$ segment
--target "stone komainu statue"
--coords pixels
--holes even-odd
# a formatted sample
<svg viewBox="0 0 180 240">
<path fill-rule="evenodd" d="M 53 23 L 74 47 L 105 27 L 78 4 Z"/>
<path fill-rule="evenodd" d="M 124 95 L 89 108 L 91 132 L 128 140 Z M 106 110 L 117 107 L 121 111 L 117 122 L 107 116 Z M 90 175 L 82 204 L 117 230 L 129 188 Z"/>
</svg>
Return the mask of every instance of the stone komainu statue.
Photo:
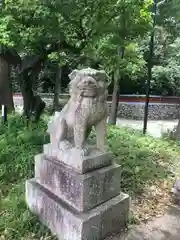
<svg viewBox="0 0 180 240">
<path fill-rule="evenodd" d="M 48 131 L 50 134 L 51 144 L 63 150 L 75 148 L 83 152 L 84 155 L 88 155 L 88 151 L 86 147 L 85 148 L 85 143 L 90 133 L 93 126 L 95 127 L 97 146 L 97 148 L 103 152 L 105 151 L 106 128 L 107 114 L 107 89 L 106 82 L 107 76 L 104 71 L 99 71 L 89 68 L 80 70 L 75 70 L 69 75 L 70 81 L 70 98 L 68 102 L 64 107 L 61 112 L 56 112 L 56 113 L 52 120 L 48 125 Z"/>
</svg>

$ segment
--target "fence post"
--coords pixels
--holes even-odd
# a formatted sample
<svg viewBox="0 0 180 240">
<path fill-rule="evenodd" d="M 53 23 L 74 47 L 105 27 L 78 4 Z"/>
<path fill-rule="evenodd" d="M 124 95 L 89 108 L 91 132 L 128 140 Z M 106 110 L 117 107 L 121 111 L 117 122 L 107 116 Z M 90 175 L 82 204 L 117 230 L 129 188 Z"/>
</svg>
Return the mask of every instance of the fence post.
<svg viewBox="0 0 180 240">
<path fill-rule="evenodd" d="M 4 105 L 2 105 L 2 122 L 4 125 L 7 121 L 7 107 Z"/>
</svg>

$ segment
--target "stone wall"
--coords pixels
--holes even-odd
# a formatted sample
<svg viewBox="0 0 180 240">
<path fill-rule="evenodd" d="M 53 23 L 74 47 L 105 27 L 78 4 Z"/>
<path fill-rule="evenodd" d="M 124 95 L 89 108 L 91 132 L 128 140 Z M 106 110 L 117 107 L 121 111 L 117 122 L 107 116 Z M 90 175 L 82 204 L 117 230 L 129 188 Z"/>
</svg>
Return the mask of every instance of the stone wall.
<svg viewBox="0 0 180 240">
<path fill-rule="evenodd" d="M 179 104 L 171 104 L 155 103 L 151 103 L 149 104 L 148 119 L 153 120 L 169 120 L 176 119 L 178 118 L 179 108 Z M 145 104 L 143 103 L 126 103 L 120 102 L 119 104 L 118 113 L 118 117 L 124 118 L 128 119 L 141 120 L 144 118 L 144 108 Z"/>
<path fill-rule="evenodd" d="M 179 108 L 180 105 L 177 103 L 151 103 L 150 101 L 149 108 L 149 119 L 154 120 L 169 120 L 176 119 L 178 118 Z M 129 102 L 125 101 L 127 102 L 119 102 L 118 115 L 118 117 L 122 118 L 138 120 L 142 120 L 144 116 L 144 105 L 146 105 L 142 102 Z M 14 103 L 16 108 L 21 109 L 23 105 L 23 100 L 21 95 L 20 94 L 19 94 L 14 95 Z M 43 99 L 46 103 L 47 107 L 51 106 L 53 102 L 53 94 L 42 94 Z M 109 108 L 110 110 L 111 103 L 109 100 Z M 66 100 L 61 99 L 62 102 L 66 102 Z"/>
</svg>

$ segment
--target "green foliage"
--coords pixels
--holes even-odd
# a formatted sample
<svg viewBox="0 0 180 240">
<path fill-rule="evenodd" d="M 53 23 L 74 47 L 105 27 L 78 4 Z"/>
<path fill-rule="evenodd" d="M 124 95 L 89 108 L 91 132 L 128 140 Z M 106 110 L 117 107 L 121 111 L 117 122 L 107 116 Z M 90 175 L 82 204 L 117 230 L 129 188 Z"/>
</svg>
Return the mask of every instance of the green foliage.
<svg viewBox="0 0 180 240">
<path fill-rule="evenodd" d="M 16 49 L 20 55 L 35 54 L 41 53 L 54 43 L 60 44 L 48 58 L 53 63 L 47 67 L 51 68 L 52 64 L 60 66 L 69 65 L 73 68 L 87 66 L 89 62 L 79 61 L 84 57 L 90 58 L 95 62 L 100 62 L 100 67 L 105 69 L 110 75 L 120 79 L 121 77 L 142 82 L 142 79 L 146 79 L 147 72 L 146 67 L 149 51 L 149 39 L 152 23 L 152 0 L 143 1 L 137 0 L 98 0 L 94 2 L 93 0 L 82 1 L 78 0 L 29 0 L 25 1 L 19 0 L 6 0 L 4 5 L 0 12 L 0 50 L 3 47 L 12 47 Z M 153 77 L 153 91 L 160 93 L 171 93 L 178 94 L 174 86 L 179 82 L 179 70 L 178 63 L 174 64 L 175 58 L 169 55 L 172 43 L 178 39 L 180 30 L 180 6 L 178 0 L 162 0 L 158 2 L 155 47 Z M 41 86 L 44 79 L 40 78 Z M 121 55 L 124 50 L 124 56 Z M 179 52 L 178 48 L 175 49 Z"/>
<path fill-rule="evenodd" d="M 33 124 L 27 125 L 26 121 L 16 116 L 11 116 L 6 127 L 0 125 L 0 184 L 2 193 L 0 217 L 0 238 L 6 240 L 37 240 L 41 239 L 48 240 L 56 240 L 49 233 L 46 228 L 39 224 L 37 220 L 28 210 L 25 203 L 25 196 L 24 187 L 26 179 L 31 178 L 34 173 L 34 155 L 42 152 L 42 145 L 48 141 L 48 137 L 46 133 L 46 126 L 45 122 L 41 121 L 38 126 Z M 129 193 L 133 196 L 143 193 L 144 186 L 150 186 L 156 181 L 168 179 L 168 181 L 172 181 L 172 171 L 169 169 L 174 165 L 174 160 L 180 153 L 178 146 L 171 142 L 167 142 L 160 139 L 154 139 L 148 136 L 144 136 L 140 133 L 127 128 L 109 127 L 108 132 L 108 144 L 116 159 L 117 163 L 121 164 L 122 168 L 122 190 Z"/>
<path fill-rule="evenodd" d="M 47 141 L 47 136 L 45 133 L 45 125 L 42 121 L 39 125 L 31 124 L 27 125 L 26 119 L 19 119 L 19 117 L 9 117 L 7 126 L 0 125 L 0 150 L 1 154 L 0 161 L 0 182 L 6 183 L 6 184 L 15 182 L 18 175 L 18 179 L 22 178 L 27 177 L 27 172 L 29 177 L 33 176 L 31 171 L 30 173 L 30 168 L 32 170 L 33 158 L 36 153 L 42 149 L 42 144 Z M 13 166 L 12 164 L 13 161 Z"/>
<path fill-rule="evenodd" d="M 103 24 L 104 19 L 114 7 L 113 1 L 108 0 L 102 1 L 100 0 L 95 3 L 91 0 L 85 1 L 68 1 L 60 0 L 62 1 L 52 0 L 43 1 L 31 0 L 26 1 L 16 0 L 17 1 L 9 0 L 5 0 L 5 6 L 2 11 L 0 17 L 0 29 L 2 29 L 0 37 L 0 43 L 9 46 L 14 46 L 22 51 L 35 52 L 41 51 L 41 48 L 53 42 L 61 42 L 65 41 L 77 47 L 84 46 L 91 40 L 93 36 L 98 34 L 99 29 L 101 29 L 100 25 Z"/>
<path fill-rule="evenodd" d="M 102 38 L 98 39 L 95 43 L 94 52 L 92 52 L 102 60 L 103 66 L 107 72 L 118 72 L 117 74 L 121 76 L 128 76 L 132 77 L 144 68 L 145 62 L 143 59 L 143 55 L 139 48 L 137 43 L 137 39 L 141 36 L 142 37 L 148 30 L 150 26 L 151 16 L 149 8 L 151 1 L 142 2 L 138 1 L 122 0 L 124 1 L 119 1 L 119 4 L 117 10 L 118 13 L 111 23 L 109 27 L 109 31 L 104 33 Z M 124 51 L 124 57 L 123 55 L 122 51 Z M 134 5 L 136 7 L 134 10 Z"/>
<path fill-rule="evenodd" d="M 58 52 L 59 58 L 56 51 L 49 57 L 59 61 L 60 65 L 67 63 L 70 59 L 72 49 L 62 49 L 61 42 L 65 42 L 80 50 L 79 55 L 84 54 L 102 61 L 104 67 L 108 70 L 115 70 L 120 67 L 120 72 L 134 76 L 136 71 L 139 72 L 140 66 L 144 65 L 142 57 L 135 42 L 137 38 L 147 32 L 151 18 L 149 11 L 151 0 L 144 2 L 137 0 L 123 0 L 119 1 L 113 0 L 99 0 L 95 2 L 91 0 L 85 1 L 67 1 L 63 0 L 59 1 L 55 0 L 40 1 L 34 0 L 23 1 L 19 0 L 14 1 L 10 0 L 6 0 L 5 5 L 0 16 L 0 29 L 2 29 L 0 37 L 0 44 L 7 46 L 13 46 L 21 52 L 39 53 L 51 43 L 59 42 L 59 47 L 62 52 Z M 123 63 L 118 51 L 118 47 L 126 47 L 126 55 L 127 57 Z M 129 63 L 125 71 L 124 66 Z M 63 50 L 71 52 L 65 53 Z"/>
<path fill-rule="evenodd" d="M 0 28 L 4 29 L 4 31 L 0 33 L 2 34 L 0 43 L 6 44 L 7 46 L 12 45 L 18 49 L 22 51 L 22 50 L 31 51 L 35 52 L 41 49 L 44 45 L 48 44 L 50 39 L 52 38 L 52 40 L 60 38 L 60 31 L 56 31 L 59 25 L 58 19 L 55 13 L 51 12 L 49 8 L 41 4 L 40 1 L 32 0 L 34 1 L 24 1 L 18 0 L 14 1 L 10 0 L 5 0 L 5 6 L 2 11 L 1 15 L 1 19 L 6 19 L 0 22 Z"/>
<path fill-rule="evenodd" d="M 180 8 L 177 0 L 172 0 L 174 1 L 168 0 L 164 1 L 158 1 L 158 8 L 156 18 L 155 34 L 154 45 L 154 55 L 152 60 L 153 66 L 152 73 L 153 71 L 153 78 L 151 82 L 151 93 L 161 95 L 179 95 L 179 88 L 180 84 L 179 79 L 180 79 L 179 70 L 179 58 L 178 60 L 179 52 L 179 37 L 180 17 L 179 19 L 180 13 Z M 144 60 L 148 61 L 149 55 L 149 50 L 150 32 L 144 39 L 139 41 L 140 48 L 144 53 Z M 146 80 L 147 72 L 148 71 L 144 71 L 144 77 Z"/>
<path fill-rule="evenodd" d="M 116 162 L 122 166 L 122 187 L 125 192 L 129 192 L 131 195 L 143 193 L 144 187 L 152 185 L 157 181 L 162 180 L 168 178 L 170 182 L 171 180 L 170 166 L 176 157 L 179 151 L 176 145 L 166 141 L 159 139 L 155 139 L 149 136 L 145 136 L 139 131 L 133 130 L 129 128 L 124 128 L 110 127 L 108 133 L 108 141 L 110 149 L 116 156 Z"/>
<path fill-rule="evenodd" d="M 157 19 L 157 24 L 163 26 L 166 30 L 172 34 L 172 36 L 177 37 L 179 34 L 180 24 L 179 26 L 180 16 L 180 8 L 179 1 L 177 0 L 165 0 L 167 1 L 161 0 L 158 4 L 159 13 Z"/>
<path fill-rule="evenodd" d="M 26 120 L 17 116 L 9 116 L 7 126 L 0 125 L 0 182 L 2 198 L 0 216 L 0 238 L 9 240 L 30 239 L 40 239 L 44 236 L 45 237 L 48 233 L 42 234 L 43 227 L 38 224 L 35 217 L 30 214 L 26 207 L 24 191 L 25 179 L 33 177 L 34 156 L 42 151 L 42 145 L 48 141 L 48 137 L 46 133 L 46 124 L 42 121 L 37 125 L 33 124 L 27 125 Z M 34 238 L 30 238 L 34 236 Z"/>
<path fill-rule="evenodd" d="M 178 37 L 171 43 L 166 51 L 166 55 L 164 56 L 162 61 L 162 65 L 158 65 L 153 67 L 153 79 L 152 86 L 155 88 L 159 88 L 165 94 L 169 93 L 166 91 L 170 91 L 172 95 L 179 95 L 180 91 L 180 53 L 179 49 L 180 43 L 180 38 Z"/>
</svg>

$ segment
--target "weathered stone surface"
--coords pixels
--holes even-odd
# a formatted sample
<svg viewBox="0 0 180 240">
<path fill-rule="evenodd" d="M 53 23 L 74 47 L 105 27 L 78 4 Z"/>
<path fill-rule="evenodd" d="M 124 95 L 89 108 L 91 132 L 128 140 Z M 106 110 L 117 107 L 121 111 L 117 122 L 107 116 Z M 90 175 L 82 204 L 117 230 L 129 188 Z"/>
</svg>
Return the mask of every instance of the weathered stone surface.
<svg viewBox="0 0 180 240">
<path fill-rule="evenodd" d="M 58 239 L 65 240 L 99 240 L 104 238 L 109 233 L 120 232 L 126 224 L 128 213 L 129 203 L 129 199 L 128 195 L 122 193 L 113 199 L 101 205 L 86 213 L 79 213 L 75 211 L 46 189 L 41 186 L 34 180 L 30 180 L 26 182 L 26 200 L 31 211 L 38 216 L 42 223 L 50 228 L 53 234 L 57 235 Z"/>
<path fill-rule="evenodd" d="M 48 124 L 48 132 L 50 135 L 50 141 L 53 145 L 58 147 L 62 151 L 66 151 L 74 147 L 76 150 L 80 151 L 83 156 L 89 156 L 89 150 L 85 145 L 93 126 L 95 128 L 96 138 L 96 144 L 97 148 L 103 152 L 107 151 L 105 147 L 106 137 L 106 132 L 107 110 L 107 86 L 106 82 L 107 76 L 104 70 L 97 70 L 90 68 L 86 68 L 79 70 L 73 70 L 71 74 L 69 74 L 70 81 L 69 88 L 70 97 L 67 103 L 61 111 L 61 112 L 55 114 L 55 115 Z"/>
<path fill-rule="evenodd" d="M 82 175 L 63 164 L 59 162 L 54 159 L 49 159 L 45 158 L 44 154 L 36 155 L 35 162 L 35 177 L 40 184 L 44 186 L 58 196 L 64 201 L 79 211 L 85 211 L 90 209 L 118 195 L 120 191 L 120 166 L 116 164 L 111 165 Z"/>
<path fill-rule="evenodd" d="M 69 76 L 71 80 L 70 85 L 70 99 L 64 107 L 61 112 L 57 112 L 48 124 L 48 132 L 50 135 L 50 144 L 44 145 L 44 153 L 35 157 L 35 178 L 26 182 L 26 199 L 31 211 L 38 215 L 41 221 L 50 228 L 53 233 L 57 235 L 60 240 L 99 240 L 114 232 L 118 232 L 125 226 L 127 219 L 129 207 L 129 197 L 123 194 L 119 195 L 120 191 L 120 166 L 112 162 L 112 154 L 107 153 L 106 148 L 106 136 L 107 106 L 107 85 L 105 80 L 107 76 L 105 72 L 88 68 L 80 70 L 74 70 Z M 89 136 L 93 126 L 96 134 L 96 144 L 95 148 L 88 140 L 91 140 Z"/>
<path fill-rule="evenodd" d="M 101 217 L 101 235 L 102 239 L 103 239 L 108 236 L 112 236 L 112 233 L 118 233 L 125 228 L 128 220 L 129 214 L 128 215 L 130 206 L 129 196 L 121 193 L 122 194 L 117 197 L 116 197 L 105 203 L 105 210 L 102 212 Z"/>
<path fill-rule="evenodd" d="M 60 161 L 76 170 L 80 173 L 86 173 L 93 170 L 106 166 L 110 165 L 112 162 L 112 154 L 108 153 L 104 153 L 100 152 L 97 148 L 90 148 L 89 146 L 90 153 L 89 155 L 85 157 L 81 157 L 76 154 L 76 149 L 70 149 L 65 152 L 63 152 L 61 151 L 51 144 L 48 144 L 44 145 L 44 153 L 47 157 L 52 158 L 56 158 Z"/>
</svg>

